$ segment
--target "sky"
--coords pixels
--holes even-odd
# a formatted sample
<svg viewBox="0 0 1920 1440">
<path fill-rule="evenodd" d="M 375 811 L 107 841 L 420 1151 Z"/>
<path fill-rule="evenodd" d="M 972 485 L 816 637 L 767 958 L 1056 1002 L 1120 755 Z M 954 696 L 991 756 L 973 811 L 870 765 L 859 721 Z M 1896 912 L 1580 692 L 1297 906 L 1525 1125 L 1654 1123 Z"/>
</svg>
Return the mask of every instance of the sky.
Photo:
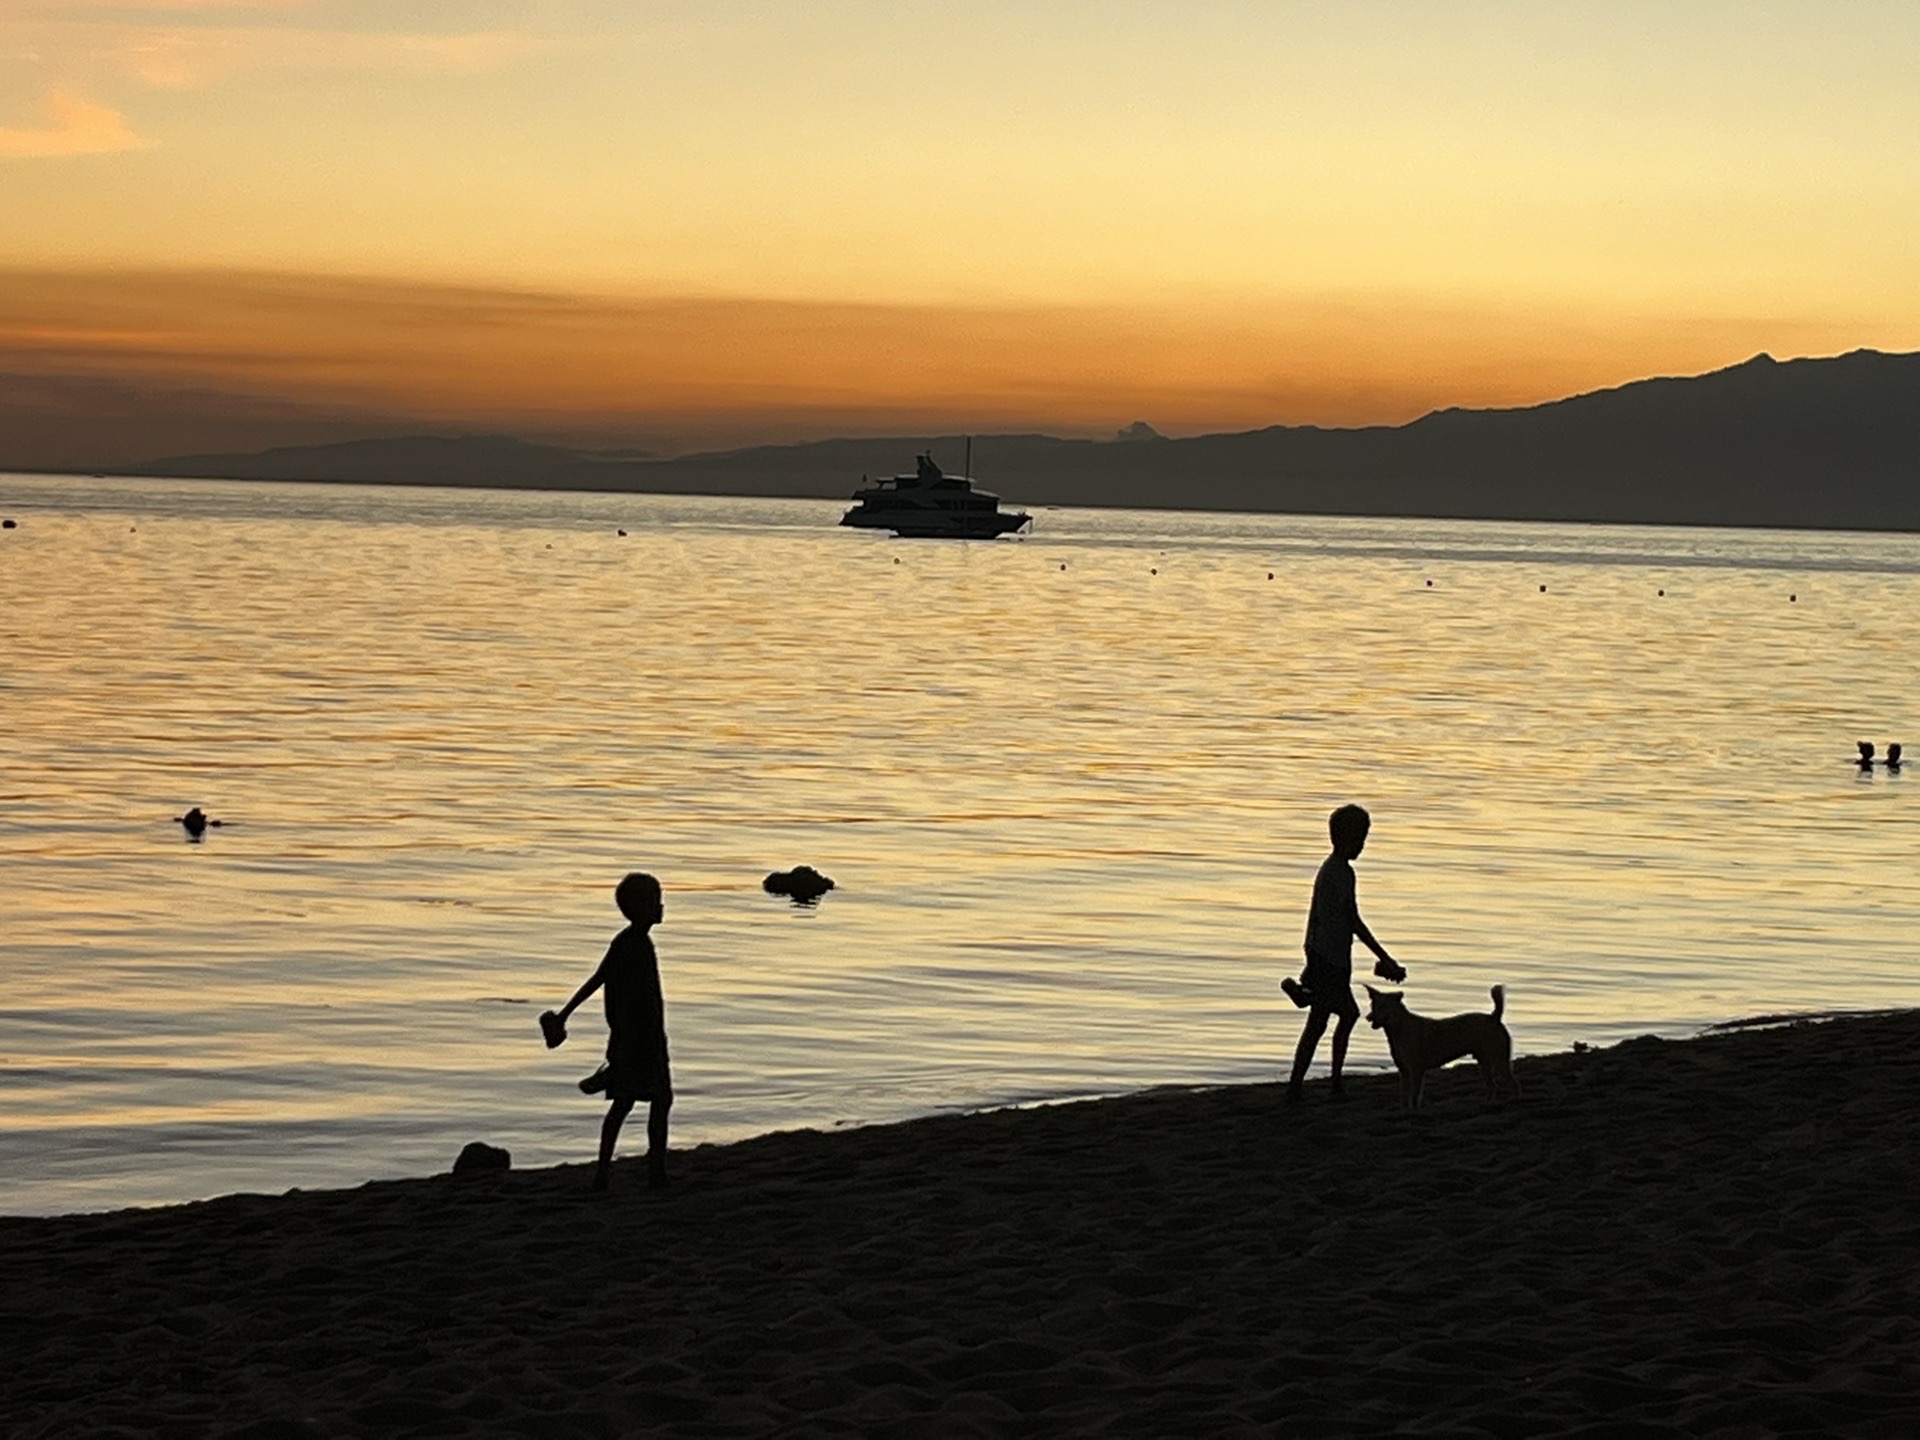
<svg viewBox="0 0 1920 1440">
<path fill-rule="evenodd" d="M 1441 405 L 1520 405 L 1655 374 L 1695 373 L 1748 358 L 1920 347 L 1920 7 L 1878 3 L 1207 3 L 861 3 L 407 0 L 5 0 L 0 6 L 0 452 L 0 463 L 42 463 L 81 444 L 122 457 L 433 426 L 665 452 L 839 434 L 1026 429 L 1099 436 L 1139 419 L 1173 435 L 1283 423 L 1398 424 Z"/>
</svg>

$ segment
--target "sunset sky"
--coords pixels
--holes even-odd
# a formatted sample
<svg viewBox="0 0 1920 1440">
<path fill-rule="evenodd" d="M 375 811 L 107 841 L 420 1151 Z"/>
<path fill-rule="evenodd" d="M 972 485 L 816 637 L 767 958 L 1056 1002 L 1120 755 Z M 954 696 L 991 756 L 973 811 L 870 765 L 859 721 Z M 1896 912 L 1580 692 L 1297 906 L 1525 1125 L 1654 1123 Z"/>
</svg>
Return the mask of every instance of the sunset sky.
<svg viewBox="0 0 1920 1440">
<path fill-rule="evenodd" d="M 47 463 L 82 419 L 103 459 L 436 425 L 673 450 L 836 433 L 1025 428 L 1098 435 L 1140 418 L 1172 434 L 1290 422 L 1400 422 L 1442 404 L 1519 404 L 1644 376 L 1711 369 L 1752 355 L 1920 348 L 1920 8 L 1909 4 L 1524 4 L 724 3 L 300 0 L 9 0 L 0 11 L 0 414 L 1 464 Z"/>
</svg>

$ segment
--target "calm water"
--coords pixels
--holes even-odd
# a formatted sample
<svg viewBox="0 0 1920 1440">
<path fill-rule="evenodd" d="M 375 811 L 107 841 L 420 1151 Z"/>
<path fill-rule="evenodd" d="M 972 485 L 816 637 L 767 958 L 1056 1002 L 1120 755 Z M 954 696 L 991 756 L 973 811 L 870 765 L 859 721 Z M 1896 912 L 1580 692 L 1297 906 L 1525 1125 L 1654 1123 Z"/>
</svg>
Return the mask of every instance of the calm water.
<svg viewBox="0 0 1920 1440">
<path fill-rule="evenodd" d="M 661 950 L 685 1143 L 1040 1098 L 1275 1077 L 1299 1026 L 1275 985 L 1298 965 L 1305 904 L 1333 805 L 1357 799 L 1376 819 L 1359 871 L 1362 906 L 1430 1013 L 1478 1006 L 1502 980 L 1520 1049 L 1541 1052 L 1767 1011 L 1920 1004 L 1920 774 L 1857 773 L 1853 741 L 1918 740 L 1911 624 L 1920 618 L 1920 537 L 1047 510 L 1020 543 L 905 542 L 839 530 L 828 503 L 0 477 L 0 674 L 0 850 L 8 899 L 0 968 L 0 1212 L 51 1212 L 442 1170 L 469 1138 L 507 1144 L 523 1166 L 589 1157 L 599 1111 L 572 1086 L 599 1058 L 597 1008 L 549 1053 L 534 1020 L 586 976 L 619 923 L 610 888 L 628 868 L 653 868 L 669 888 Z M 842 886 L 811 913 L 760 892 L 764 872 L 807 861 Z M 236 823 L 191 845 L 168 819 L 195 803 Z M 1362 1029 L 1355 1062 L 1384 1066 L 1380 1038 Z"/>
</svg>

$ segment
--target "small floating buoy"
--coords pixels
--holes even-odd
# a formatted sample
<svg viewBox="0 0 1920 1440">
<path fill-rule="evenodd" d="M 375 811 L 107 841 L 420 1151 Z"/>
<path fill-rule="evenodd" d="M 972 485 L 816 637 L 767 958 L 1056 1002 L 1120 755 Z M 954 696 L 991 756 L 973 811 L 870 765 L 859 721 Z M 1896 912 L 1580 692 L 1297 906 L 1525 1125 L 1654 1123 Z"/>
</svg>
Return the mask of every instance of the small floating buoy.
<svg viewBox="0 0 1920 1440">
<path fill-rule="evenodd" d="M 1797 603 L 1797 594 L 1790 594 L 1789 599 L 1790 603 Z"/>
<path fill-rule="evenodd" d="M 1427 579 L 1425 582 L 1426 587 L 1431 588 L 1434 583 L 1431 579 Z"/>
<path fill-rule="evenodd" d="M 619 537 L 623 537 L 627 536 L 627 531 L 623 529 L 617 529 L 617 534 Z"/>
<path fill-rule="evenodd" d="M 1157 575 L 1157 567 L 1150 567 L 1150 575 Z"/>
<path fill-rule="evenodd" d="M 11 530 L 17 528 L 17 522 L 10 517 L 0 521 L 0 529 Z"/>
<path fill-rule="evenodd" d="M 1269 571 L 1267 574 L 1267 579 L 1270 581 L 1274 579 L 1274 572 Z"/>
<path fill-rule="evenodd" d="M 1539 593 L 1547 593 L 1547 587 L 1544 583 L 1539 586 Z"/>
<path fill-rule="evenodd" d="M 1664 597 L 1665 593 L 1664 588 L 1662 588 L 1657 591 L 1658 596 Z"/>
<path fill-rule="evenodd" d="M 1062 572 L 1066 571 L 1068 567 L 1066 563 L 1062 562 L 1059 567 Z"/>
</svg>

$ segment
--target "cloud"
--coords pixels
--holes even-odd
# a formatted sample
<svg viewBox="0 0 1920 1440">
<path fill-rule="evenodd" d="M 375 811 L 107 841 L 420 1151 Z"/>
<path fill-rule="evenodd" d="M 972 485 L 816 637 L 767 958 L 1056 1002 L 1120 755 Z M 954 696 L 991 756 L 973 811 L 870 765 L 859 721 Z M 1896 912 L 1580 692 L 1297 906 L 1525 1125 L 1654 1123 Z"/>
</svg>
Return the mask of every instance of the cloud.
<svg viewBox="0 0 1920 1440">
<path fill-rule="evenodd" d="M 487 429 L 578 443 L 678 452 L 829 436 L 1036 430 L 1104 437 L 1139 417 L 1167 435 L 1246 429 L 1279 422 L 1347 425 L 1404 422 L 1438 406 L 1529 404 L 1650 374 L 1696 374 L 1766 349 L 1780 355 L 1916 347 L 1910 324 L 1891 319 L 1804 321 L 1449 307 L 1417 296 L 1300 297 L 1268 313 L 1242 306 L 1221 314 L 1108 307 L 883 305 L 714 297 L 624 296 L 320 275 L 0 267 L 0 465 L 100 464 L 190 451 L 243 450 L 358 434 Z M 126 404 L 88 386 L 123 387 Z"/>
<path fill-rule="evenodd" d="M 13 12 L 17 20 L 56 18 L 124 18 L 130 15 L 194 13 L 216 11 L 250 11 L 283 12 L 311 7 L 315 0 L 130 0 L 126 3 L 107 3 L 103 0 L 16 0 Z"/>
<path fill-rule="evenodd" d="M 552 47 L 552 42 L 527 32 L 510 30 L 463 32 L 375 32 L 268 26 L 211 26 L 174 28 L 154 26 L 128 30 L 118 46 L 128 70 L 148 83 L 171 88 L 191 87 L 228 74 L 290 69 L 433 74 L 486 74 Z"/>
<path fill-rule="evenodd" d="M 292 70 L 447 75 L 488 74 L 560 43 L 527 28 L 458 29 L 448 26 L 390 28 L 367 23 L 364 13 L 311 0 L 138 0 L 114 5 L 83 0 L 0 0 L 0 62 L 24 62 L 44 74 L 91 87 L 111 76 L 131 76 L 163 88 L 189 88 L 229 76 Z"/>
<path fill-rule="evenodd" d="M 38 158 L 111 153 L 146 148 L 153 144 L 129 130 L 119 112 L 68 93 L 56 92 L 43 105 L 50 124 L 42 128 L 0 127 L 0 159 Z"/>
</svg>

